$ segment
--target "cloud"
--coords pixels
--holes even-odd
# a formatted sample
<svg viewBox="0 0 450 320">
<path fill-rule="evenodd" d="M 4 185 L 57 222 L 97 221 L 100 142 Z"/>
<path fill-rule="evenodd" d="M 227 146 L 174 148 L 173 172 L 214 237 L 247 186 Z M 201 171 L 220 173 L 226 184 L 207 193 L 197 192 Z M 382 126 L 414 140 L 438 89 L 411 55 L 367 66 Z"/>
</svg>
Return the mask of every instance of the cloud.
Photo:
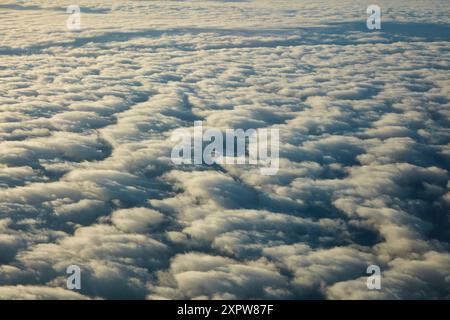
<svg viewBox="0 0 450 320">
<path fill-rule="evenodd" d="M 419 259 L 402 259 L 394 260 L 391 264 L 391 269 L 383 273 L 382 284 L 382 289 L 379 291 L 368 291 L 365 285 L 365 278 L 361 278 L 349 281 L 337 282 L 327 290 L 328 297 L 332 299 L 415 299 L 437 299 L 441 298 L 448 299 L 448 292 L 445 288 L 449 284 L 448 269 L 450 256 L 447 254 L 442 254 L 431 251 Z"/>
<path fill-rule="evenodd" d="M 17 286 L 4 286 L 0 287 L 0 299 L 9 300 L 33 300 L 37 299 L 42 300 L 82 300 L 86 299 L 86 297 L 77 293 L 72 291 L 59 288 L 51 288 L 43 286 L 27 286 L 19 285 Z"/>
<path fill-rule="evenodd" d="M 0 48 L 0 299 L 65 299 L 284 299 L 316 298 L 331 299 L 449 299 L 450 181 L 448 46 L 448 10 L 435 1 L 416 3 L 406 11 L 401 1 L 382 1 L 382 32 L 369 32 L 364 24 L 366 4 L 361 1 L 331 1 L 327 7 L 316 1 L 242 1 L 130 1 L 112 4 L 110 0 L 79 1 L 82 13 L 82 31 L 67 32 L 64 1 L 10 1 L 2 5 L 2 31 Z M 174 143 L 170 138 L 176 129 L 192 130 L 195 120 L 217 129 L 277 128 L 280 133 L 280 167 L 277 175 L 265 176 L 250 165 L 175 165 L 170 157 Z M 382 272 L 382 291 L 368 291 L 365 283 L 367 265 L 378 264 Z M 66 290 L 66 267 L 79 264 L 82 274 L 80 293 Z"/>
<path fill-rule="evenodd" d="M 170 269 L 171 277 L 173 277 L 173 283 L 176 287 L 169 290 L 163 287 L 154 287 L 150 288 L 155 292 L 148 298 L 175 298 L 179 295 L 190 298 L 203 298 L 226 299 L 241 297 L 246 298 L 262 297 L 269 298 L 272 292 L 276 292 L 289 293 L 285 288 L 287 282 L 285 278 L 268 265 L 263 262 L 257 263 L 243 264 L 227 258 L 194 253 L 188 253 L 181 255 L 177 255 L 172 261 Z M 162 296 L 167 292 L 172 296 Z"/>
<path fill-rule="evenodd" d="M 111 220 L 119 229 L 130 232 L 141 232 L 145 231 L 149 228 L 155 228 L 159 226 L 165 219 L 164 215 L 154 210 L 146 208 L 133 208 L 129 209 L 123 209 L 113 212 L 112 215 Z"/>
</svg>

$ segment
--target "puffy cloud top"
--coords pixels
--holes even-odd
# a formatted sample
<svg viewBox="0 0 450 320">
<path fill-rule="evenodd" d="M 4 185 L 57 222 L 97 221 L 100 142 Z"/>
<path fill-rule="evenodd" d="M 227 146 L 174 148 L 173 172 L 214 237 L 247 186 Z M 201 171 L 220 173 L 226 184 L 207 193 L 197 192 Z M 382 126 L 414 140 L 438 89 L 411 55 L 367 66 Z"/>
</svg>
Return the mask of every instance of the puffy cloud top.
<svg viewBox="0 0 450 320">
<path fill-rule="evenodd" d="M 365 28 L 367 1 L 297 1 L 293 0 L 217 1 L 80 1 L 82 30 L 73 33 L 66 29 L 66 1 L 8 0 L 0 4 L 0 292 L 0 299 L 293 299 L 312 298 L 335 299 L 450 299 L 450 143 L 449 73 L 450 9 L 446 1 L 378 1 L 382 11 L 382 30 L 372 32 Z M 207 127 L 226 129 L 270 128 L 280 130 L 280 168 L 275 176 L 262 176 L 258 168 L 241 165 L 174 165 L 170 159 L 173 131 L 179 128 L 190 130 L 198 119 Z M 366 289 L 366 268 L 375 263 L 382 271 L 382 290 Z M 66 288 L 67 266 L 80 265 L 82 289 L 77 292 Z"/>
</svg>

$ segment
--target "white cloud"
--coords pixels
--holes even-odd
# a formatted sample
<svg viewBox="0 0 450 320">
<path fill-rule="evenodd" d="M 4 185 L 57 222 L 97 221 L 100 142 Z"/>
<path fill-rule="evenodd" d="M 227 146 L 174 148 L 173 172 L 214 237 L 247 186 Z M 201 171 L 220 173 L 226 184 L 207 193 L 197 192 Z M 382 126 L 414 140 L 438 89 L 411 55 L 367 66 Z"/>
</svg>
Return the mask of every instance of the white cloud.
<svg viewBox="0 0 450 320">
<path fill-rule="evenodd" d="M 227 1 L 78 1 L 82 11 L 82 31 L 70 33 L 66 28 L 65 1 L 5 1 L 1 2 L 0 81 L 0 299 L 165 298 L 198 298 L 221 299 L 250 298 L 449 298 L 450 184 L 448 45 L 449 9 L 437 0 L 411 4 L 401 1 L 379 1 L 383 11 L 382 32 L 369 32 L 364 28 L 366 1 L 332 1 L 325 7 L 318 1 L 271 0 Z M 280 130 L 280 168 L 276 176 L 262 176 L 257 168 L 246 166 L 175 166 L 170 159 L 172 132 L 179 127 L 191 130 L 196 119 L 213 128 L 272 128 Z M 381 265 L 384 291 L 368 292 L 364 283 L 366 266 L 375 263 Z M 77 263 L 82 269 L 82 289 L 80 294 L 65 290 L 66 266 Z"/>
</svg>

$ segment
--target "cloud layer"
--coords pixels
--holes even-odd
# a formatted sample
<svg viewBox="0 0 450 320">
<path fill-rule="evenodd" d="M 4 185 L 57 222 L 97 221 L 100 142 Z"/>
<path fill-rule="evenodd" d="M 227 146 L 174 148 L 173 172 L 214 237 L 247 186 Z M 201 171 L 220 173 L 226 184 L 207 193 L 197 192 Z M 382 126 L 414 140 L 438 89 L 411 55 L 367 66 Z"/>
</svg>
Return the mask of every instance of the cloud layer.
<svg viewBox="0 0 450 320">
<path fill-rule="evenodd" d="M 367 1 L 290 1 L 203 1 L 79 1 L 82 13 L 82 31 L 70 33 L 66 28 L 65 2 L 33 1 L 5 1 L 0 7 L 0 299 L 302 299 L 424 299 L 450 299 L 450 154 L 449 7 L 447 1 L 381 1 L 383 30 L 375 33 L 365 29 Z M 195 119 L 213 128 L 272 128 L 280 130 L 280 169 L 275 176 L 262 176 L 258 168 L 225 164 L 220 166 L 176 166 L 170 160 L 172 132 L 178 128 L 192 129 Z M 369 291 L 366 286 L 366 268 L 375 263 L 382 269 L 382 290 Z M 66 290 L 66 267 L 75 264 L 82 268 L 82 290 Z"/>
</svg>

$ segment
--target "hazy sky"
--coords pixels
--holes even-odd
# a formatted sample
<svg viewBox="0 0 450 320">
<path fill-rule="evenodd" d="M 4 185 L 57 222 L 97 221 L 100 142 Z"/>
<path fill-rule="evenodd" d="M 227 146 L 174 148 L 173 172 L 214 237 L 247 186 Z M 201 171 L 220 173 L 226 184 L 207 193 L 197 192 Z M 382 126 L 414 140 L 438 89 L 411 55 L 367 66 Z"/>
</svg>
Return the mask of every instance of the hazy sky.
<svg viewBox="0 0 450 320">
<path fill-rule="evenodd" d="M 371 31 L 366 28 L 367 8 L 371 1 L 257 1 L 75 1 L 0 1 L 0 299 L 21 298 L 247 299 L 299 299 L 450 298 L 450 106 L 449 1 L 376 1 L 382 10 L 381 31 Z M 256 167 L 229 165 L 175 165 L 169 156 L 175 143 L 170 138 L 176 128 L 192 129 L 195 120 L 201 120 L 204 126 L 221 129 L 271 128 L 280 130 L 280 169 L 276 175 L 264 177 Z M 66 7 L 75 3 L 81 7 L 81 31 L 68 31 Z M 382 290 L 368 290 L 366 268 L 375 263 L 382 271 Z M 66 267 L 80 265 L 82 290 L 66 289 Z"/>
</svg>

